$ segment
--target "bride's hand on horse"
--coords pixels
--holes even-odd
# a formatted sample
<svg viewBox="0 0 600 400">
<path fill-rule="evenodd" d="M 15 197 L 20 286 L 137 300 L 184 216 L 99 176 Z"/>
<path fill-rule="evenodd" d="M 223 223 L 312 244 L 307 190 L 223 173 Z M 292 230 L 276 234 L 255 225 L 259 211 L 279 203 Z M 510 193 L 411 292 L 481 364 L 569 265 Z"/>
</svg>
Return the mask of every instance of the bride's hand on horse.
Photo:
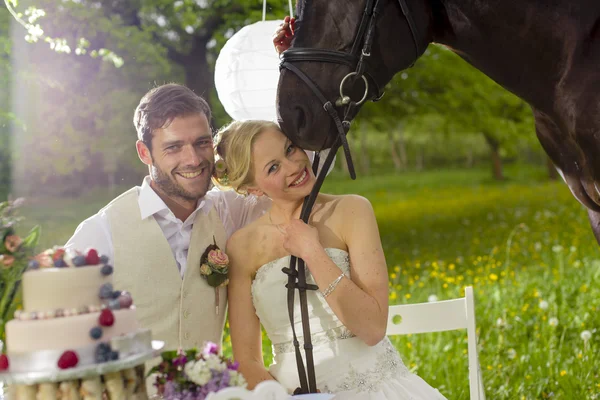
<svg viewBox="0 0 600 400">
<path fill-rule="evenodd" d="M 320 249 L 323 250 L 319 237 L 318 230 L 299 219 L 295 219 L 285 224 L 279 225 L 279 229 L 283 237 L 282 243 L 285 250 L 289 252 L 290 254 L 305 260 L 308 255 L 313 254 Z"/>
<path fill-rule="evenodd" d="M 280 54 L 284 51 L 290 48 L 292 39 L 293 39 L 295 27 L 295 19 L 292 17 L 286 16 L 283 23 L 280 26 L 275 33 L 273 37 L 273 43 L 278 54 Z"/>
</svg>

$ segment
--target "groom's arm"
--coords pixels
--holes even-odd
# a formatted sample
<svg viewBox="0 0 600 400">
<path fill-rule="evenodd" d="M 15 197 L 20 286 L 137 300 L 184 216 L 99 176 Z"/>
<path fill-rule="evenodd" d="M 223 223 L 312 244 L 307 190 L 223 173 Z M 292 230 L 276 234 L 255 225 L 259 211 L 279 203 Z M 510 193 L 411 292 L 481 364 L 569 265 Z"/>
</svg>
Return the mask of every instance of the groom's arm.
<svg viewBox="0 0 600 400">
<path fill-rule="evenodd" d="M 107 256 L 109 260 L 113 260 L 113 251 L 112 240 L 110 232 L 110 226 L 106 214 L 101 212 L 91 217 L 80 223 L 72 237 L 67 242 L 64 247 L 68 249 L 83 251 L 88 248 L 93 248 L 97 250 L 98 254 Z"/>
</svg>

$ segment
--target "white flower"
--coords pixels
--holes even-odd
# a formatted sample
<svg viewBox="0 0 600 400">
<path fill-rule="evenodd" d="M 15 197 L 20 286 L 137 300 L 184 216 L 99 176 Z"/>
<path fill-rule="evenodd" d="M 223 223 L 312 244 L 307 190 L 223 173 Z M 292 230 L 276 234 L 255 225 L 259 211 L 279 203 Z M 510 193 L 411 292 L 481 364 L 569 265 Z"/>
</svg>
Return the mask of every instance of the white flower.
<svg viewBox="0 0 600 400">
<path fill-rule="evenodd" d="M 233 370 L 229 370 L 230 380 L 230 386 L 233 386 L 245 388 L 247 384 L 242 374 L 237 371 Z"/>
<path fill-rule="evenodd" d="M 558 326 L 559 322 L 559 320 L 555 317 L 553 317 L 549 319 L 549 325 L 553 327 L 554 327 Z"/>
<path fill-rule="evenodd" d="M 498 318 L 496 322 L 496 325 L 499 327 L 504 327 L 506 325 L 504 320 L 502 318 Z"/>
<path fill-rule="evenodd" d="M 438 297 L 434 294 L 433 294 L 428 297 L 428 302 L 436 302 L 438 301 Z"/>
<path fill-rule="evenodd" d="M 547 301 L 543 300 L 541 300 L 539 304 L 540 309 L 544 310 L 548 309 L 548 307 L 549 305 Z"/>
<path fill-rule="evenodd" d="M 572 246 L 571 245 L 570 250 L 571 253 L 575 253 L 577 250 L 578 249 L 574 246 Z"/>
<path fill-rule="evenodd" d="M 580 336 L 583 341 L 586 342 L 591 339 L 592 335 L 592 334 L 589 330 L 585 330 L 581 332 Z"/>
<path fill-rule="evenodd" d="M 540 252 L 542 248 L 542 244 L 540 242 L 536 242 L 534 246 L 535 251 Z"/>
<path fill-rule="evenodd" d="M 211 379 L 212 375 L 210 370 L 203 359 L 197 361 L 191 361 L 186 364 L 184 370 L 189 379 L 193 382 L 199 385 L 204 385 Z"/>
<path fill-rule="evenodd" d="M 563 247 L 559 245 L 555 245 L 552 247 L 552 251 L 556 253 L 559 253 L 563 251 Z"/>
<path fill-rule="evenodd" d="M 205 362 L 207 367 L 211 370 L 215 370 L 220 372 L 224 371 L 227 367 L 225 363 L 224 364 L 218 356 L 214 354 L 210 354 L 209 356 L 205 357 Z"/>
<path fill-rule="evenodd" d="M 512 359 L 516 358 L 517 354 L 515 350 L 513 348 L 509 348 L 511 349 L 508 349 L 507 354 L 508 358 L 512 360 Z"/>
</svg>

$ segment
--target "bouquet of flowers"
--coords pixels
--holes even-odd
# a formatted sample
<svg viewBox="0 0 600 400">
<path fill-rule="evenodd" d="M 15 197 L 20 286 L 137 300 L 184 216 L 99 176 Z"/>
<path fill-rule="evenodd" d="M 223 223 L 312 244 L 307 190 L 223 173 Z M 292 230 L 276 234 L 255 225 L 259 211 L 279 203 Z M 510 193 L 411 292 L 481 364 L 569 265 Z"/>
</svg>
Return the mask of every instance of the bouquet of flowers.
<svg viewBox="0 0 600 400">
<path fill-rule="evenodd" d="M 226 359 L 219 355 L 219 350 L 216 344 L 208 342 L 200 353 L 197 349 L 162 352 L 163 361 L 148 372 L 157 374 L 155 384 L 159 393 L 166 400 L 205 400 L 209 394 L 228 387 L 246 387 L 246 381 L 238 371 L 238 363 Z"/>
<path fill-rule="evenodd" d="M 33 228 L 26 237 L 22 238 L 17 235 L 15 231 L 15 225 L 23 219 L 15 215 L 15 211 L 23 202 L 22 198 L 14 201 L 0 202 L 0 341 L 5 341 L 5 325 L 13 316 L 18 306 L 18 291 L 22 275 L 26 269 L 30 258 L 34 255 L 34 251 L 38 241 L 40 233 L 39 225 Z"/>
</svg>

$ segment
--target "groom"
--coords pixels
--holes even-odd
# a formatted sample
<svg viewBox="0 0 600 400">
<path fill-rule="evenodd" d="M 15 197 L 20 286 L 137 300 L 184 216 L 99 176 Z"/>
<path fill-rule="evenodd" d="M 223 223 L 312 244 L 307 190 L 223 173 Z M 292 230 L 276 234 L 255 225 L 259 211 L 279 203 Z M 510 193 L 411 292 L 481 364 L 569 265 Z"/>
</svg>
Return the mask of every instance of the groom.
<svg viewBox="0 0 600 400">
<path fill-rule="evenodd" d="M 258 198 L 244 197 L 232 191 L 209 190 L 214 163 L 212 132 L 210 126 L 211 112 L 207 102 L 183 85 L 168 84 L 150 90 L 141 100 L 134 114 L 134 123 L 137 133 L 136 150 L 141 161 L 148 166 L 149 174 L 139 187 L 135 187 L 120 195 L 97 213 L 80 224 L 65 247 L 82 250 L 91 246 L 109 257 L 114 266 L 114 288 L 131 292 L 137 310 L 137 316 L 142 327 L 152 329 L 154 339 L 165 341 L 165 350 L 199 347 L 207 340 L 221 345 L 226 311 L 227 287 L 213 288 L 200 273 L 201 256 L 209 246 L 215 244 L 224 251 L 227 239 L 234 231 L 262 215 L 270 205 L 270 200 L 265 197 Z"/>
</svg>

